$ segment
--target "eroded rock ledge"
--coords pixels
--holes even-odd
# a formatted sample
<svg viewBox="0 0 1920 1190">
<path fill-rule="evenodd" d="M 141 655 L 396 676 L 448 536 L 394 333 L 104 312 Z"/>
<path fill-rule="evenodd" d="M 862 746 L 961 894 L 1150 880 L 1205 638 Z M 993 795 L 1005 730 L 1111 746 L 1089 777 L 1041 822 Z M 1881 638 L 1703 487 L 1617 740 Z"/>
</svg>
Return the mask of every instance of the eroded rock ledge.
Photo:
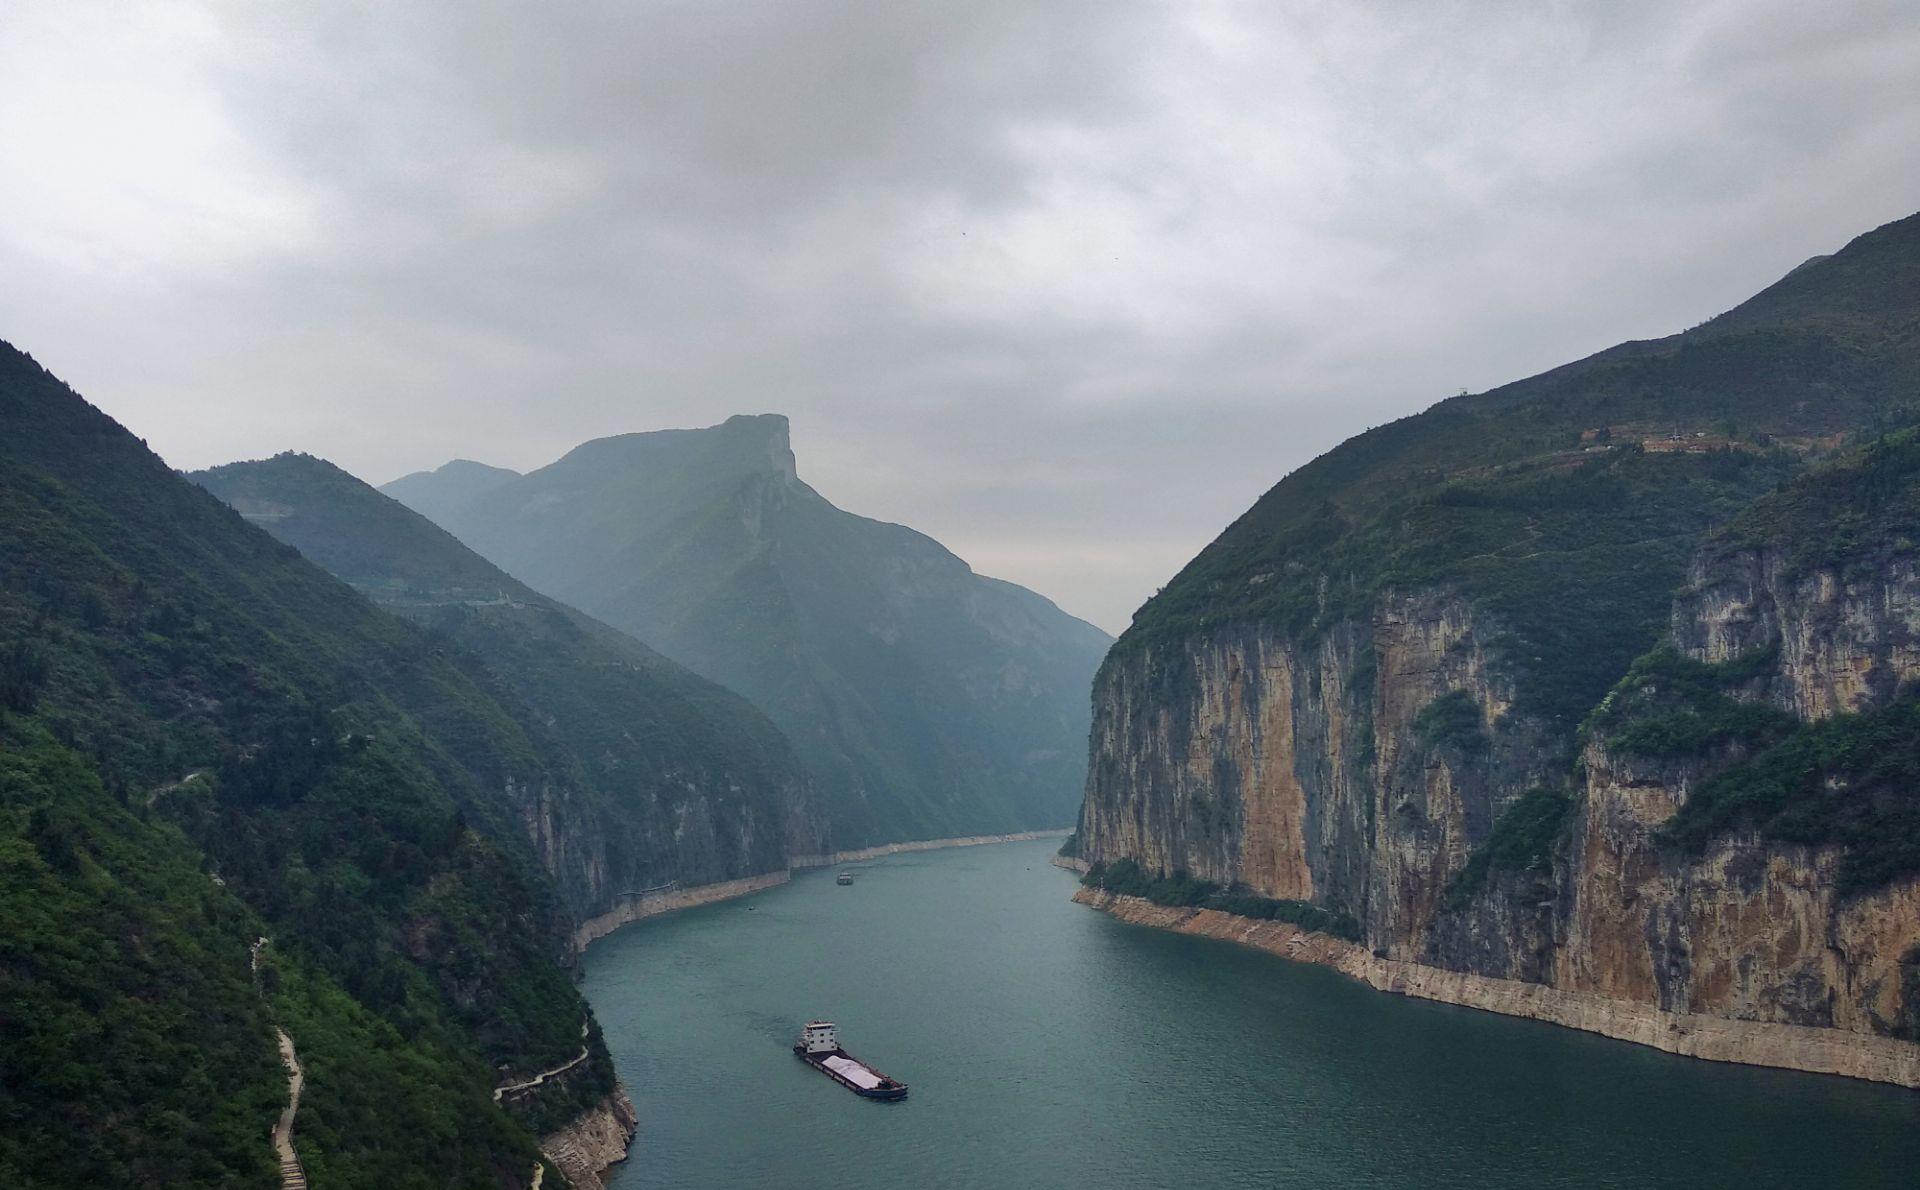
<svg viewBox="0 0 1920 1190">
<path fill-rule="evenodd" d="M 636 1112 L 623 1086 L 617 1084 L 612 1094 L 564 1128 L 541 1138 L 540 1149 L 565 1175 L 575 1190 L 602 1190 L 606 1170 L 626 1159 L 637 1124 Z"/>
<path fill-rule="evenodd" d="M 1239 943 L 1290 959 L 1329 966 L 1380 990 L 1547 1022 L 1701 1059 L 1831 1074 L 1920 1089 L 1920 1046 L 1888 1037 L 1850 1031 L 1662 1011 L 1654 1006 L 1535 984 L 1452 971 L 1416 963 L 1377 958 L 1362 946 L 1285 923 L 1241 917 L 1212 910 L 1163 907 L 1139 898 L 1083 888 L 1074 893 L 1073 901 L 1107 912 L 1125 922 Z"/>
</svg>

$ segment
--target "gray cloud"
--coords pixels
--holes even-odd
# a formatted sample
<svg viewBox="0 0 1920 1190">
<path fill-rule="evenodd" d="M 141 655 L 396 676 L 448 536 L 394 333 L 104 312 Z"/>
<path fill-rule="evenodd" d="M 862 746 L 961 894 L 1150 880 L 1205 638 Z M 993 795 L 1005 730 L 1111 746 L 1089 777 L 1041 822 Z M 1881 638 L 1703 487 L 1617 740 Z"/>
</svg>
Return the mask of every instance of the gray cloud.
<svg viewBox="0 0 1920 1190">
<path fill-rule="evenodd" d="M 984 571 L 1026 582 L 1111 628 L 1275 479 L 1342 438 L 1464 388 L 1484 388 L 1610 344 L 1696 323 L 1851 235 L 1920 206 L 1911 166 L 1920 156 L 1920 16 L 1901 3 L 1451 3 L 1258 5 L 1233 3 L 333 4 L 188 3 L 137 10 L 28 0 L 0 20 L 0 333 L 32 351 L 182 467 L 302 447 L 377 481 L 457 455 L 534 467 L 586 437 L 778 409 L 792 415 L 803 474 L 843 506 L 931 531 Z"/>
</svg>

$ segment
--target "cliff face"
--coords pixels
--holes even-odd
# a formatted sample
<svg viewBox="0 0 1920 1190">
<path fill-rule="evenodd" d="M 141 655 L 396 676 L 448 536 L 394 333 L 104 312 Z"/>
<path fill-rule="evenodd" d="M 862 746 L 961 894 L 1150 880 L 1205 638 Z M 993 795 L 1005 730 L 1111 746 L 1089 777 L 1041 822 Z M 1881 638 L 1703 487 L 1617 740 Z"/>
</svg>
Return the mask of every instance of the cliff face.
<svg viewBox="0 0 1920 1190">
<path fill-rule="evenodd" d="M 1920 1039 L 1920 731 L 1919 432 L 1906 410 L 1920 366 L 1920 215 L 1865 234 L 1723 316 L 1666 339 L 1631 343 L 1485 393 L 1465 394 L 1351 439 L 1281 480 L 1141 608 L 1097 676 L 1090 767 L 1076 850 L 1098 888 L 1201 914 L 1208 930 L 1306 922 L 1354 940 L 1369 980 L 1491 1007 L 1552 1003 L 1544 1017 L 1657 1044 L 1670 1025 L 1696 1038 L 1667 1048 L 1805 1064 L 1811 1069 L 1888 1071 L 1884 1061 L 1834 1056 L 1865 1037 L 1898 1048 Z M 1834 1045 L 1756 1043 L 1754 1030 L 1808 1029 Z"/>
<path fill-rule="evenodd" d="M 1787 844 L 1745 829 L 1727 833 L 1698 856 L 1678 853 L 1658 836 L 1701 781 L 1740 757 L 1738 751 L 1659 764 L 1617 752 L 1603 736 L 1587 746 L 1585 796 L 1570 848 L 1571 881 L 1565 933 L 1554 975 L 1561 986 L 1688 1011 L 1752 1020 L 1909 1035 L 1920 1004 L 1914 979 L 1920 932 L 1920 880 L 1909 876 L 1852 899 L 1840 896 L 1840 847 Z M 1740 695 L 1808 721 L 1883 708 L 1920 672 L 1914 640 L 1920 625 L 1920 578 L 1911 559 L 1891 559 L 1883 567 L 1801 570 L 1778 548 L 1711 554 L 1697 561 L 1673 615 L 1673 642 L 1685 657 L 1714 665 L 1777 650 L 1777 659 L 1746 681 Z"/>
<path fill-rule="evenodd" d="M 643 901 L 674 891 L 785 873 L 789 855 L 817 853 L 826 841 L 824 816 L 798 761 L 776 728 L 742 699 L 670 662 L 638 641 L 514 580 L 421 516 L 320 459 L 285 453 L 267 460 L 229 464 L 192 477 L 243 515 L 348 583 L 378 606 L 433 630 L 448 658 L 499 699 L 518 746 L 492 757 L 488 774 L 577 922 L 637 913 Z M 515 477 L 500 472 L 477 477 L 494 487 Z"/>
<path fill-rule="evenodd" d="M 1781 656 L 1777 674 L 1763 694 L 1768 700 L 1803 719 L 1821 719 L 1836 713 L 1861 711 L 1890 700 L 1903 682 L 1920 673 L 1920 581 L 1914 558 L 1894 556 L 1877 565 L 1804 570 L 1778 548 L 1717 553 L 1697 560 L 1689 574 L 1688 593 L 1676 603 L 1673 621 L 1674 644 L 1699 660 L 1716 663 L 1777 646 Z"/>
<path fill-rule="evenodd" d="M 1131 857 L 1153 871 L 1177 872 L 1272 899 L 1310 901 L 1364 922 L 1369 944 L 1403 958 L 1416 957 L 1438 912 L 1447 882 L 1503 809 L 1537 777 L 1543 752 L 1531 726 L 1510 716 L 1512 684 L 1488 659 L 1489 631 L 1466 603 L 1443 592 L 1383 599 L 1370 623 L 1343 625 L 1304 645 L 1265 625 L 1222 631 L 1195 642 L 1115 657 L 1097 683 L 1089 785 L 1079 830 L 1082 857 L 1093 863 Z M 1437 703 L 1449 725 L 1432 727 Z"/>
<path fill-rule="evenodd" d="M 624 1087 L 616 1085 L 615 1089 L 594 1107 L 561 1129 L 540 1137 L 540 1149 L 561 1171 L 575 1190 L 602 1190 L 608 1169 L 627 1159 L 629 1147 L 637 1129 L 637 1115 Z"/>
<path fill-rule="evenodd" d="M 1569 815 L 1546 863 L 1495 868 L 1475 890 L 1459 890 L 1461 874 L 1502 815 L 1529 787 L 1564 780 L 1565 759 L 1539 725 L 1514 712 L 1512 681 L 1488 653 L 1502 629 L 1456 596 L 1430 592 L 1382 597 L 1369 623 L 1344 625 L 1304 644 L 1261 626 L 1217 630 L 1200 639 L 1116 657 L 1096 685 L 1094 748 L 1078 847 L 1091 864 L 1123 859 L 1268 898 L 1307 901 L 1355 916 L 1374 958 L 1650 1007 L 1661 1012 L 1914 1038 L 1920 991 L 1920 878 L 1907 877 L 1853 898 L 1840 895 L 1840 846 L 1785 843 L 1746 829 L 1724 833 L 1695 855 L 1660 834 L 1699 784 L 1752 752 L 1738 743 L 1683 757 L 1647 757 L 1613 747 L 1603 726 L 1585 738 Z M 1802 721 L 1881 708 L 1920 673 L 1920 575 L 1910 559 L 1871 569 L 1797 571 L 1778 549 L 1704 553 L 1672 610 L 1671 647 L 1708 667 L 1763 656 L 1731 695 Z"/>
</svg>

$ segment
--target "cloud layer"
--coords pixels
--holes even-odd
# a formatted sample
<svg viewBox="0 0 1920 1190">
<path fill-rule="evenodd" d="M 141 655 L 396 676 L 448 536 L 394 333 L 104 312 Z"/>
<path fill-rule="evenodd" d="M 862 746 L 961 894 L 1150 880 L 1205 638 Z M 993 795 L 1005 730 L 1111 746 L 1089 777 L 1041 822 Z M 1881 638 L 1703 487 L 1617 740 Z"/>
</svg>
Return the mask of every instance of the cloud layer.
<svg viewBox="0 0 1920 1190">
<path fill-rule="evenodd" d="M 525 469 L 603 433 L 715 422 L 737 410 L 789 413 L 804 476 L 846 508 L 926 529 L 986 572 L 1025 582 L 1110 629 L 1279 476 L 1342 438 L 1464 388 L 1485 388 L 1627 338 L 1667 333 L 1718 312 L 1810 256 L 1920 206 L 1919 14 L 1903 3 L 1077 3 L 793 3 L 118 5 L 26 0 L 0 17 L 0 334 L 34 353 L 184 468 L 299 447 L 378 481 L 458 455 Z"/>
</svg>

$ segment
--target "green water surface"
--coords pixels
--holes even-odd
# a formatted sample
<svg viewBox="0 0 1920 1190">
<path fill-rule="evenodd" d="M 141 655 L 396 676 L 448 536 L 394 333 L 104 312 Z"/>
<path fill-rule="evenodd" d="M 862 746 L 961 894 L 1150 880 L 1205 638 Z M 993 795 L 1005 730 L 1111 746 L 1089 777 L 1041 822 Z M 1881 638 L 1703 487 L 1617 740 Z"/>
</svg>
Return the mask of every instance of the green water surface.
<svg viewBox="0 0 1920 1190">
<path fill-rule="evenodd" d="M 831 870 L 798 875 L 791 886 L 630 926 L 589 951 L 585 985 L 641 1119 L 632 1157 L 611 1179 L 614 1189 L 738 1187 L 1070 1187 L 1082 1190 L 1146 1187 L 1783 1187 L 1920 1185 L 1920 1093 L 1833 1078 L 1699 1062 L 1556 1027 L 1378 993 L 1332 972 L 1223 943 L 1126 925 L 1069 902 L 1074 876 L 1047 864 L 1055 843 L 1043 841 L 907 854 L 855 866 L 857 884 L 839 887 Z M 838 1021 L 846 1049 L 913 1087 L 900 1104 L 865 1102 L 792 1057 L 789 1047 L 801 1022 L 817 1015 Z"/>
</svg>

